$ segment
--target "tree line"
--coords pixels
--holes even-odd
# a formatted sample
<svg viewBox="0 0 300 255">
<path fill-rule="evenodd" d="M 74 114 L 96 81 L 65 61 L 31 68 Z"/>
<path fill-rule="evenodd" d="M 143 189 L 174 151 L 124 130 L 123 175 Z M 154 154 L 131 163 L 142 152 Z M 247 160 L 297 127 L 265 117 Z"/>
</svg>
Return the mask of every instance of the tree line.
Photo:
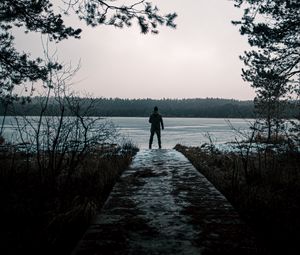
<svg viewBox="0 0 300 255">
<path fill-rule="evenodd" d="M 147 117 L 152 111 L 154 106 L 158 106 L 161 113 L 164 117 L 184 117 L 239 118 L 254 118 L 255 116 L 254 102 L 250 100 L 246 101 L 243 101 L 231 99 L 209 98 L 179 99 L 132 99 L 110 98 L 79 98 L 78 96 L 77 100 L 80 101 L 82 114 L 85 110 L 85 108 L 89 107 L 88 116 L 108 116 L 131 117 Z M 29 103 L 23 104 L 21 99 L 21 101 L 10 106 L 7 111 L 8 115 L 18 115 L 39 116 L 44 98 L 42 97 L 33 97 Z M 45 114 L 48 115 L 59 115 L 60 111 L 60 105 L 54 98 L 50 98 L 48 107 Z M 294 111 L 292 102 L 286 111 L 285 118 L 293 118 Z M 0 114 L 3 115 L 5 111 L 4 105 L 0 105 Z M 72 112 L 66 112 L 67 115 L 72 115 Z M 90 107 L 91 103 L 93 106 L 92 110 Z"/>
</svg>

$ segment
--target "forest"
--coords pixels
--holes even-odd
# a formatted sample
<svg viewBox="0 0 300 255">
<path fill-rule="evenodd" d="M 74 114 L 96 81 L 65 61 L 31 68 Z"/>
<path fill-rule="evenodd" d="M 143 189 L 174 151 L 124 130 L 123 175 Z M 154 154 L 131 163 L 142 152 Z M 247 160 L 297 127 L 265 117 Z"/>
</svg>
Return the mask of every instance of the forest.
<svg viewBox="0 0 300 255">
<path fill-rule="evenodd" d="M 78 98 L 82 107 L 83 113 L 88 106 L 93 105 L 92 109 L 89 107 L 88 116 L 142 117 L 149 116 L 154 106 L 158 106 L 161 113 L 164 117 L 191 117 L 214 118 L 255 118 L 255 109 L 253 101 L 244 101 L 232 99 L 208 98 L 180 99 L 132 99 L 110 98 Z M 41 97 L 32 97 L 29 103 L 23 104 L 22 100 L 12 105 L 8 106 L 7 114 L 12 116 L 17 115 L 38 116 L 41 110 L 42 104 L 45 98 Z M 50 98 L 48 107 L 45 114 L 50 116 L 59 115 L 60 110 L 59 105 L 55 98 Z M 282 115 L 286 118 L 294 118 L 296 114 L 296 107 L 293 101 L 286 101 L 281 103 L 285 105 L 285 113 Z M 4 104 L 0 104 L 0 115 L 4 115 L 5 109 Z M 71 112 L 65 114 L 72 115 Z"/>
<path fill-rule="evenodd" d="M 82 106 L 83 112 L 86 104 L 86 106 L 93 104 L 93 108 L 89 109 L 88 116 L 107 116 L 130 117 L 144 117 L 149 115 L 153 109 L 154 106 L 158 106 L 162 115 L 166 117 L 200 117 L 223 118 L 254 118 L 254 106 L 253 101 L 242 101 L 231 99 L 207 98 L 203 99 L 199 98 L 191 99 L 132 99 L 110 98 L 78 98 Z M 46 98 L 41 97 L 32 97 L 29 103 L 24 104 L 21 100 L 13 105 L 9 105 L 6 109 L 4 104 L 0 104 L 0 115 L 4 115 L 5 109 L 8 115 L 19 115 L 36 116 L 40 114 L 42 103 Z M 45 114 L 48 115 L 59 115 L 59 104 L 54 98 L 50 98 L 49 105 Z M 72 113 L 70 112 L 66 114 L 72 115 Z"/>
</svg>

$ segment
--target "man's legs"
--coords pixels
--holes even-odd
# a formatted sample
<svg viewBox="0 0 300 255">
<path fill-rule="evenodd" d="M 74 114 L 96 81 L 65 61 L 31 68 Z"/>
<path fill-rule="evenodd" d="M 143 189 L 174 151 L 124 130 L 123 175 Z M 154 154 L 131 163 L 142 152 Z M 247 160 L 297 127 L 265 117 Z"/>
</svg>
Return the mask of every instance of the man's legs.
<svg viewBox="0 0 300 255">
<path fill-rule="evenodd" d="M 151 149 L 153 140 L 154 132 L 152 129 L 151 132 L 149 142 L 149 149 Z"/>
<path fill-rule="evenodd" d="M 161 149 L 161 134 L 160 130 L 156 130 L 156 133 L 157 135 L 159 148 Z"/>
</svg>

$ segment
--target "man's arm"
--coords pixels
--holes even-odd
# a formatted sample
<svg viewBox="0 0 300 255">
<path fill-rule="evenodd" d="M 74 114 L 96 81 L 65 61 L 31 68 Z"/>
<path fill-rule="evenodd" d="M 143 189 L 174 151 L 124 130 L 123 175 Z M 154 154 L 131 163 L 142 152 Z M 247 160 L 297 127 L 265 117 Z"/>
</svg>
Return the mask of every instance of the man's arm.
<svg viewBox="0 0 300 255">
<path fill-rule="evenodd" d="M 162 117 L 160 117 L 160 121 L 162 129 L 163 130 L 164 130 L 164 126 Z"/>
</svg>

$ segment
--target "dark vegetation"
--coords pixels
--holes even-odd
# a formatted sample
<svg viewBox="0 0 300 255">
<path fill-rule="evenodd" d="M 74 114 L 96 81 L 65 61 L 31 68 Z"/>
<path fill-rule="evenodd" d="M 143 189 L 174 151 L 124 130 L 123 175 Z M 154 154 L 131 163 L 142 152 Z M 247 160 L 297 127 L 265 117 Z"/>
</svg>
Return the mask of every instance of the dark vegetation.
<svg viewBox="0 0 300 255">
<path fill-rule="evenodd" d="M 164 117 L 191 117 L 214 118 L 256 118 L 258 111 L 255 107 L 255 102 L 251 101 L 243 101 L 231 99 L 207 98 L 203 99 L 199 98 L 191 99 L 161 99 L 157 100 L 153 99 L 131 99 L 109 98 L 83 98 L 76 98 L 81 103 L 82 107 L 81 111 L 84 112 L 87 107 L 93 102 L 93 110 L 86 113 L 90 116 L 125 117 L 147 117 L 153 110 L 153 106 L 157 105 L 161 111 Z M 24 104 L 22 98 L 18 99 L 13 105 L 0 104 L 0 116 L 6 114 L 12 116 L 24 115 L 31 116 L 39 116 L 42 107 L 41 102 L 46 98 L 36 97 L 32 97 L 28 103 Z M 291 118 L 296 119 L 298 112 L 298 108 L 297 101 L 293 100 L 289 101 L 282 101 L 280 107 L 284 109 L 280 116 L 285 119 Z M 49 100 L 49 105 L 45 111 L 45 115 L 49 116 L 53 116 L 58 113 L 60 108 L 59 104 L 55 99 L 50 97 Z M 65 114 L 71 116 L 74 114 L 70 111 L 66 110 Z"/>
<path fill-rule="evenodd" d="M 92 111 L 94 106 L 93 101 L 85 102 L 80 100 L 66 89 L 66 83 L 73 73 L 69 68 L 61 72 L 55 72 L 44 86 L 45 97 L 40 98 L 39 105 L 39 113 L 37 118 L 32 118 L 24 111 L 15 118 L 14 131 L 15 140 L 14 144 L 6 141 L 13 141 L 7 134 L 5 127 L 5 117 L 2 124 L 0 139 L 0 202 L 3 206 L 0 212 L 0 237 L 3 243 L 0 251 L 6 254 L 69 254 L 81 237 L 95 215 L 100 210 L 110 191 L 119 176 L 128 166 L 137 148 L 129 142 L 117 142 L 119 136 L 112 123 L 100 118 L 90 118 L 88 113 Z M 45 116 L 54 100 L 57 107 L 53 112 L 53 116 Z M 71 118 L 65 113 L 71 113 Z M 13 111 L 15 104 L 11 104 Z"/>
<path fill-rule="evenodd" d="M 212 145 L 205 144 L 199 147 L 188 147 L 177 145 L 175 148 L 184 154 L 200 172 L 204 175 L 222 192 L 238 211 L 242 217 L 253 229 L 257 236 L 261 247 L 266 247 L 264 254 L 299 254 L 300 230 L 300 153 L 291 150 L 281 151 L 277 151 L 275 147 L 267 146 L 263 149 L 252 147 L 253 152 L 247 154 L 247 144 L 243 145 L 246 149 L 243 153 L 239 152 L 220 152 Z"/>
<path fill-rule="evenodd" d="M 115 182 L 123 170 L 127 168 L 137 150 L 130 142 L 116 143 L 118 135 L 112 123 L 106 121 L 101 118 L 90 118 L 88 113 L 94 109 L 93 101 L 85 102 L 80 100 L 66 89 L 66 83 L 73 74 L 70 69 L 60 72 L 54 72 L 44 87 L 46 96 L 39 100 L 39 114 L 37 118 L 32 118 L 24 113 L 15 117 L 15 142 L 10 144 L 10 137 L 6 137 L 5 122 L 2 123 L 0 141 L 0 201 L 3 206 L 0 215 L 0 237 L 3 242 L 1 249 L 6 254 L 17 254 L 21 253 L 36 254 L 69 254 L 81 237 L 95 215 L 101 208 Z M 57 106 L 53 116 L 45 116 L 54 100 Z M 71 113 L 71 119 L 66 113 Z M 50 98 L 51 93 L 55 95 Z"/>
<path fill-rule="evenodd" d="M 40 169 L 37 162 L 36 154 L 16 151 L 14 146 L 1 147 L 0 156 L 0 200 L 1 204 L 0 219 L 1 225 L 0 236 L 2 245 L 0 253 L 7 254 L 69 254 L 81 237 L 95 215 L 99 211 L 118 177 L 129 164 L 136 148 L 126 145 L 122 147 L 99 147 L 90 152 L 75 165 L 72 161 L 74 151 L 64 154 L 62 167 L 60 169 L 47 167 Z M 49 162 L 51 155 L 44 155 L 41 160 Z"/>
<path fill-rule="evenodd" d="M 254 101 L 256 112 L 256 118 L 260 119 L 265 128 L 267 139 L 270 140 L 273 132 L 277 133 L 284 128 L 284 119 L 285 112 L 290 110 L 285 106 L 284 102 L 294 99 L 296 108 L 294 118 L 300 119 L 300 91 L 299 87 L 300 77 L 300 59 L 299 55 L 300 49 L 300 29 L 299 31 L 300 17 L 299 12 L 300 6 L 300 2 L 295 0 L 234 0 L 235 6 L 244 10 L 242 18 L 238 21 L 232 23 L 239 26 L 241 35 L 247 36 L 249 44 L 252 48 L 244 53 L 240 58 L 244 62 L 245 66 L 242 70 L 242 77 L 246 81 L 255 89 L 256 95 Z M 294 132 L 299 136 L 300 131 L 299 124 L 294 123 Z"/>
<path fill-rule="evenodd" d="M 83 110 L 86 105 L 87 107 L 91 101 L 94 105 L 93 110 L 88 112 L 91 116 L 106 116 L 141 117 L 148 116 L 153 109 L 153 106 L 157 105 L 165 117 L 203 117 L 226 118 L 254 118 L 254 106 L 253 101 L 241 101 L 230 99 L 215 99 L 211 98 L 201 99 L 163 99 L 159 100 L 149 99 L 141 99 L 99 98 L 94 99 L 90 98 L 78 98 L 81 103 Z M 22 104 L 22 100 L 5 109 L 3 103 L 0 107 L 0 115 L 5 112 L 9 115 L 23 114 L 35 116 L 40 114 L 41 106 L 41 98 L 37 97 L 30 98 L 30 103 Z M 49 98 L 49 106 L 45 114 L 48 115 L 54 115 L 58 112 L 59 106 L 58 102 L 53 98 Z M 72 115 L 72 112 L 66 112 L 66 114 Z M 289 112 L 289 116 L 291 116 L 293 112 Z"/>
<path fill-rule="evenodd" d="M 78 98 L 78 101 L 81 101 L 82 111 L 93 101 L 94 107 L 93 111 L 87 112 L 91 116 L 107 116 L 130 117 L 147 117 L 153 109 L 153 106 L 157 105 L 162 112 L 164 117 L 191 117 L 214 118 L 253 118 L 257 115 L 258 109 L 255 108 L 255 102 L 251 101 L 245 101 L 230 99 L 211 98 L 179 99 L 161 99 L 157 100 L 153 99 L 132 99 L 110 98 Z M 22 98 L 13 104 L 15 105 L 9 105 L 6 110 L 5 104 L 0 104 L 0 115 L 6 114 L 11 115 L 21 115 L 25 113 L 29 116 L 35 116 L 39 115 L 41 108 L 41 103 L 42 98 L 33 96 L 27 104 L 23 104 Z M 284 109 L 281 113 L 281 118 L 296 118 L 298 111 L 297 101 L 293 100 L 288 101 L 282 101 L 279 106 Z M 59 103 L 53 98 L 49 98 L 49 106 L 44 115 L 56 115 L 59 110 Z M 65 111 L 67 115 L 72 115 L 72 112 Z"/>
</svg>

